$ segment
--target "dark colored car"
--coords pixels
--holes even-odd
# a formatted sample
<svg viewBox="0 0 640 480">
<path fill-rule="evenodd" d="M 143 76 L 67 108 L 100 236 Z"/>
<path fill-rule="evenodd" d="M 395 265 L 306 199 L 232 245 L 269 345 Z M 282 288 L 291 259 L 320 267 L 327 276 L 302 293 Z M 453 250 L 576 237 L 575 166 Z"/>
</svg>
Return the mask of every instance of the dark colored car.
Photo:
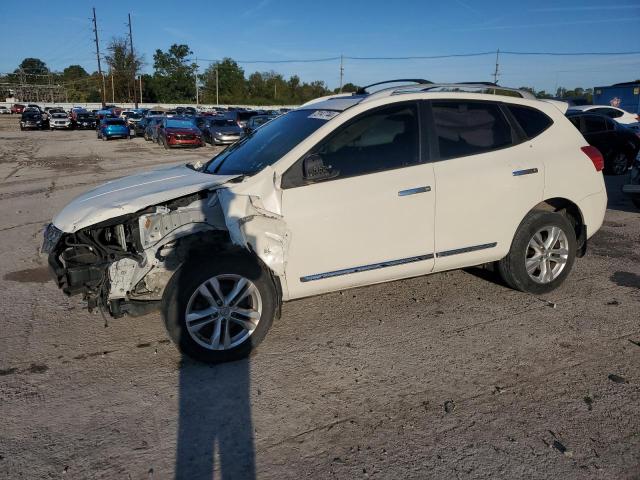
<svg viewBox="0 0 640 480">
<path fill-rule="evenodd" d="M 41 129 L 45 127 L 45 123 L 42 116 L 43 115 L 36 111 L 29 111 L 21 114 L 20 127 L 21 130 L 32 129 Z"/>
<path fill-rule="evenodd" d="M 208 125 L 205 132 L 205 140 L 213 145 L 227 145 L 232 144 L 240 140 L 245 134 L 245 130 L 241 127 L 232 119 L 224 117 L 215 117 L 208 120 Z"/>
<path fill-rule="evenodd" d="M 202 137 L 202 133 L 195 125 L 192 118 L 180 117 L 172 117 L 170 118 L 164 118 L 158 129 L 158 143 L 163 145 L 165 149 L 184 146 L 197 147 L 204 146 L 204 142 Z"/>
<path fill-rule="evenodd" d="M 257 111 L 241 110 L 235 110 L 233 111 L 225 112 L 224 115 L 225 118 L 233 120 L 239 127 L 244 128 L 247 126 L 247 122 L 253 117 L 261 113 Z"/>
<path fill-rule="evenodd" d="M 130 133 L 129 128 L 125 121 L 119 118 L 103 118 L 100 122 L 97 132 L 97 137 L 106 141 L 112 138 L 130 138 Z"/>
<path fill-rule="evenodd" d="M 568 112 L 567 117 L 582 134 L 588 143 L 601 151 L 605 161 L 604 173 L 611 175 L 623 175 L 633 163 L 640 149 L 640 138 L 636 132 L 602 114 Z"/>
<path fill-rule="evenodd" d="M 256 115 L 248 120 L 245 130 L 246 133 L 250 133 L 256 129 L 260 126 L 266 123 L 276 117 L 276 115 Z"/>
<path fill-rule="evenodd" d="M 133 127 L 133 131 L 134 131 L 136 136 L 143 136 L 147 126 L 148 125 L 149 117 L 145 117 L 143 116 L 138 122 L 134 123 Z"/>
<path fill-rule="evenodd" d="M 157 135 L 158 129 L 164 117 L 158 116 L 152 116 L 150 117 L 146 117 L 147 123 L 144 133 L 144 139 L 147 141 L 157 141 Z"/>
<path fill-rule="evenodd" d="M 76 112 L 73 120 L 74 128 L 81 129 L 92 129 L 96 128 L 96 118 L 94 114 L 90 112 Z"/>
</svg>

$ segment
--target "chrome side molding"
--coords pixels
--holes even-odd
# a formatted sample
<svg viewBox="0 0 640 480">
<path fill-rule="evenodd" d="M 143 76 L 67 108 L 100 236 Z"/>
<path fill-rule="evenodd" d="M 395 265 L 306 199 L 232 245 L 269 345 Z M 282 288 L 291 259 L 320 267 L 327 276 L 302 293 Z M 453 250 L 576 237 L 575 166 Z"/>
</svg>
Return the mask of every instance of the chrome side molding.
<svg viewBox="0 0 640 480">
<path fill-rule="evenodd" d="M 497 242 L 490 243 L 472 246 L 456 249 L 439 252 L 432 254 L 427 254 L 406 258 L 387 261 L 378 263 L 326 272 L 305 276 L 300 278 L 300 282 L 306 282 L 324 279 L 338 276 L 384 268 L 406 264 L 416 262 L 423 261 L 439 257 L 443 257 L 466 253 L 484 249 L 493 248 L 497 246 Z"/>
</svg>

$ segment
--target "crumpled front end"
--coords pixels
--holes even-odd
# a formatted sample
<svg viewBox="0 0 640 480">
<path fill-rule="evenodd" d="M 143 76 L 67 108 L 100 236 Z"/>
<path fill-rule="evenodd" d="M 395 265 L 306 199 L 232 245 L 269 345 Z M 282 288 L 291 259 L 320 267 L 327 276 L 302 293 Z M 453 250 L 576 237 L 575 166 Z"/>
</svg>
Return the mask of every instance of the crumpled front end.
<svg viewBox="0 0 640 480">
<path fill-rule="evenodd" d="M 84 220 L 80 228 L 65 232 L 52 225 L 45 231 L 43 252 L 49 254 L 49 263 L 58 286 L 68 295 L 82 295 L 90 310 L 100 308 L 116 317 L 128 313 L 133 315 L 145 313 L 151 308 L 158 306 L 169 280 L 180 266 L 195 255 L 223 255 L 225 251 L 243 249 L 257 256 L 283 284 L 290 234 L 281 215 L 279 190 L 275 186 L 273 175 L 259 175 L 260 179 L 249 178 L 239 183 L 227 183 L 169 200 L 87 226 L 88 220 Z"/>
</svg>

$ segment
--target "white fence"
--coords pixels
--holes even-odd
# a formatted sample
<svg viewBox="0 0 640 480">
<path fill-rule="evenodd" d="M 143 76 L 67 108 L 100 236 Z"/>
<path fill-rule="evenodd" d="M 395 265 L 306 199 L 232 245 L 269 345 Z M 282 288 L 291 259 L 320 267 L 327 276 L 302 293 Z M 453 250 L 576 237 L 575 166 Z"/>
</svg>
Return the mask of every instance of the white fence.
<svg viewBox="0 0 640 480">
<path fill-rule="evenodd" d="M 184 107 L 189 106 L 195 107 L 201 109 L 215 108 L 216 106 L 223 107 L 231 106 L 245 108 L 267 110 L 276 110 L 280 108 L 296 108 L 298 105 L 276 105 L 260 106 L 245 104 L 222 105 L 206 104 L 200 104 L 198 105 L 186 103 L 173 104 L 163 103 L 140 103 L 138 108 L 148 108 L 159 107 L 170 110 L 180 106 Z M 0 104 L 9 108 L 15 103 L 23 104 L 32 103 L 36 104 L 42 108 L 55 106 L 68 110 L 74 107 L 82 107 L 88 110 L 101 109 L 102 103 L 64 103 L 36 102 L 24 102 L 12 101 L 10 102 L 0 102 Z M 115 103 L 118 107 L 126 109 L 136 108 L 133 103 Z"/>
</svg>

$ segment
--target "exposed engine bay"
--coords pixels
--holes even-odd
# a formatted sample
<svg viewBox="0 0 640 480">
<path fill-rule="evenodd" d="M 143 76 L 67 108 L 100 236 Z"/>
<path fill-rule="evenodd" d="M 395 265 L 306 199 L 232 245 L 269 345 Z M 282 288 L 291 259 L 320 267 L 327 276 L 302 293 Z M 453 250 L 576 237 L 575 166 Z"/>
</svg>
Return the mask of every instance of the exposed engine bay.
<svg viewBox="0 0 640 480">
<path fill-rule="evenodd" d="M 159 307 L 165 287 L 176 270 L 192 255 L 214 255 L 226 250 L 243 248 L 254 253 L 278 276 L 284 275 L 284 256 L 288 235 L 279 214 L 266 209 L 260 197 L 233 193 L 227 187 L 198 192 L 177 198 L 83 228 L 71 233 L 64 233 L 51 224 L 45 233 L 43 252 L 49 253 L 49 263 L 59 287 L 68 295 L 83 295 L 89 310 L 99 309 L 117 318 L 125 314 L 140 315 Z M 279 209 L 279 202 L 275 202 L 273 210 Z"/>
</svg>

